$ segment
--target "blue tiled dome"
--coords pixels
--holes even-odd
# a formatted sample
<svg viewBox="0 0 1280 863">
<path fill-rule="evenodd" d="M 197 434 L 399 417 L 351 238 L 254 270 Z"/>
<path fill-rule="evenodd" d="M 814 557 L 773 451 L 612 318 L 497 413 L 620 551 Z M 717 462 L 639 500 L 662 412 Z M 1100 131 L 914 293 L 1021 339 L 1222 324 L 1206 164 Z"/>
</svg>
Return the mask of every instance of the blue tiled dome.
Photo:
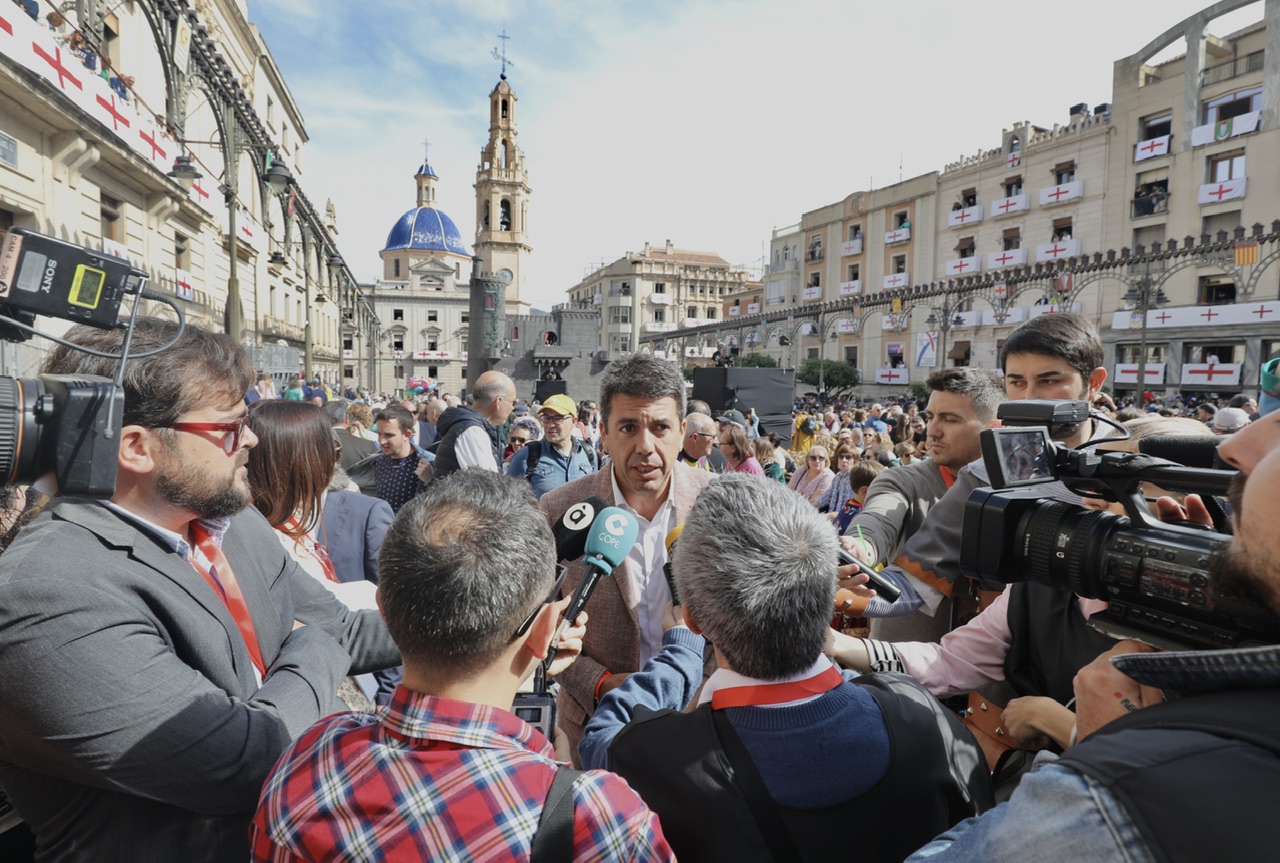
<svg viewBox="0 0 1280 863">
<path fill-rule="evenodd" d="M 410 209 L 399 218 L 390 231 L 383 251 L 407 249 L 446 251 L 470 257 L 470 253 L 462 241 L 460 233 L 451 219 L 444 213 L 434 208 L 425 206 Z"/>
</svg>

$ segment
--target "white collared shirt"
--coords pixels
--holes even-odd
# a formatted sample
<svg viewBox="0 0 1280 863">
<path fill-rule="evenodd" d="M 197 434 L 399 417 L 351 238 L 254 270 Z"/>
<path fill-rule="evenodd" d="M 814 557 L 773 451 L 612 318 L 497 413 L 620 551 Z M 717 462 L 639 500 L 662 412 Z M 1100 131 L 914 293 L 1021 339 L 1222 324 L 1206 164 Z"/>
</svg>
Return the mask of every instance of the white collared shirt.
<svg viewBox="0 0 1280 863">
<path fill-rule="evenodd" d="M 833 662 L 825 655 L 820 654 L 811 667 L 795 675 L 775 680 L 767 681 L 749 677 L 727 668 L 718 668 L 707 680 L 702 687 L 697 706 L 709 703 L 717 690 L 738 687 L 790 683 L 807 679 L 823 672 L 833 666 Z M 819 693 L 791 701 L 757 706 L 765 707 L 789 707 L 801 705 L 820 697 L 824 693 Z"/>
<path fill-rule="evenodd" d="M 627 556 L 628 572 L 636 589 L 637 605 L 635 609 L 640 638 L 640 667 L 660 651 L 663 632 L 662 619 L 666 605 L 673 600 L 662 568 L 668 559 L 665 542 L 668 532 L 674 527 L 675 515 L 673 503 L 675 476 L 674 468 L 669 484 L 667 496 L 651 520 L 646 519 L 627 503 L 618 485 L 615 472 L 609 469 L 615 505 L 634 515 L 640 528 L 636 542 Z"/>
</svg>

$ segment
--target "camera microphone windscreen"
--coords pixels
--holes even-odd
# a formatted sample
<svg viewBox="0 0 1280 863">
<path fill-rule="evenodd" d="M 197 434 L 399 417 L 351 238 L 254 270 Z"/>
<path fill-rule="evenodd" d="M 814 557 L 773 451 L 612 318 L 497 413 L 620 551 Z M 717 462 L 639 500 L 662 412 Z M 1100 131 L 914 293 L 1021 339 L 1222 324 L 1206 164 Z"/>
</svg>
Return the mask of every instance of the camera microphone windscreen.
<svg viewBox="0 0 1280 863">
<path fill-rule="evenodd" d="M 583 556 L 588 535 L 598 513 L 607 508 L 608 504 L 598 496 L 592 496 L 569 507 L 561 517 L 553 523 L 553 535 L 555 540 L 557 561 L 573 561 Z"/>
<path fill-rule="evenodd" d="M 1222 438 L 1214 436 L 1186 435 L 1152 435 L 1139 440 L 1139 451 L 1144 454 L 1174 462 L 1189 468 L 1210 469 L 1230 468 L 1218 459 L 1217 448 Z"/>
<path fill-rule="evenodd" d="M 625 559 L 635 544 L 638 534 L 639 526 L 635 517 L 621 508 L 615 507 L 608 507 L 599 512 L 592 524 L 586 540 L 584 557 L 588 563 L 609 573 Z"/>
</svg>

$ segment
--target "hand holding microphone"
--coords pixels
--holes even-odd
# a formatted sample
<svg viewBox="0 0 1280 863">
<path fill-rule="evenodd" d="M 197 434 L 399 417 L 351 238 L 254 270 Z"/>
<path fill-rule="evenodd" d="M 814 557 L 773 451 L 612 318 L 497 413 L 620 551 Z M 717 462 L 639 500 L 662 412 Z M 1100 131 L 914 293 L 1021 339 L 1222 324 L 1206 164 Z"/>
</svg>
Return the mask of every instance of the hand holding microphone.
<svg viewBox="0 0 1280 863">
<path fill-rule="evenodd" d="M 601 576 L 611 574 L 614 569 L 626 559 L 637 539 L 639 526 L 633 515 L 617 507 L 604 507 L 595 517 L 586 533 L 583 548 L 584 575 L 575 591 L 557 631 L 544 666 L 549 667 L 555 655 L 555 645 L 559 640 L 562 632 L 584 609 Z"/>
</svg>

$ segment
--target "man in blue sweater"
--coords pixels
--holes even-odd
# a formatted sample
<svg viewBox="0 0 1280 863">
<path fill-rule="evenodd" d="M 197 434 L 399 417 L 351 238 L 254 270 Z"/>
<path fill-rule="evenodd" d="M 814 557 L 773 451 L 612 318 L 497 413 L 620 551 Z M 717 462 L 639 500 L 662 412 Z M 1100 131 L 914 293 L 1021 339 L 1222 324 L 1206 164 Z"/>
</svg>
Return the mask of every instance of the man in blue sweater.
<svg viewBox="0 0 1280 863">
<path fill-rule="evenodd" d="M 601 699 L 578 750 L 585 767 L 607 767 L 623 776 L 659 816 L 668 840 L 681 859 L 720 860 L 829 859 L 856 846 L 859 859 L 899 861 L 945 826 L 993 805 L 983 753 L 957 719 L 905 675 L 841 673 L 824 654 L 837 576 L 837 538 L 830 526 L 804 499 L 773 481 L 745 474 L 730 474 L 713 481 L 697 498 L 674 550 L 674 579 L 683 609 L 669 609 L 662 649 L 643 669 Z M 708 640 L 714 647 L 719 668 L 703 685 L 696 709 L 682 713 L 703 677 L 703 658 Z M 866 825 L 851 839 L 849 824 Z"/>
</svg>

